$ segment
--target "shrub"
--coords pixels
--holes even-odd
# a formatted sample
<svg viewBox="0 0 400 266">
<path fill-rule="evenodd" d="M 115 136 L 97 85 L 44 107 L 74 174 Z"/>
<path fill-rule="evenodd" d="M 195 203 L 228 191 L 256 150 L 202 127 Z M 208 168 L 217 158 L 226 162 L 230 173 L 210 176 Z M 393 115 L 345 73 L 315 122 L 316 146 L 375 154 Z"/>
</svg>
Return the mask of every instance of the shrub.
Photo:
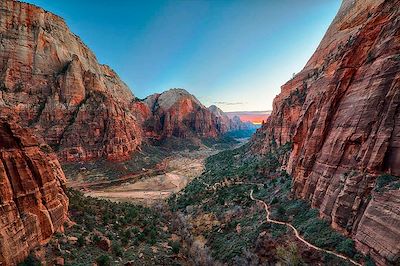
<svg viewBox="0 0 400 266">
<path fill-rule="evenodd" d="M 83 247 L 85 244 L 85 240 L 83 235 L 79 235 L 78 238 L 77 242 L 79 246 L 79 247 Z"/>
<path fill-rule="evenodd" d="M 96 245 L 101 239 L 99 235 L 95 234 L 94 236 L 93 234 L 92 240 Z"/>
<path fill-rule="evenodd" d="M 18 266 L 38 266 L 42 265 L 40 261 L 35 257 L 31 254 L 24 260 L 24 261 L 18 264 Z"/>
<path fill-rule="evenodd" d="M 123 249 L 121 245 L 119 244 L 121 243 L 113 243 L 112 246 L 112 250 L 113 254 L 114 254 L 119 257 L 122 257 L 123 253 Z"/>
<path fill-rule="evenodd" d="M 97 264 L 100 266 L 110 266 L 111 264 L 111 260 L 110 256 L 104 254 L 100 256 L 96 259 Z"/>
<path fill-rule="evenodd" d="M 384 175 L 379 176 L 376 181 L 375 187 L 375 191 L 376 191 L 380 192 L 384 190 L 385 187 L 388 187 L 392 189 L 394 188 L 395 189 L 400 187 L 400 177 L 394 176 L 388 174 L 384 174 Z"/>
<path fill-rule="evenodd" d="M 293 242 L 286 247 L 284 246 L 279 246 L 276 248 L 276 252 L 277 256 L 281 262 L 285 265 L 297 266 L 298 265 L 303 265 L 303 262 L 296 245 Z"/>
<path fill-rule="evenodd" d="M 366 256 L 365 262 L 365 266 L 376 266 L 376 265 L 370 256 L 368 256 L 370 255 Z"/>
<path fill-rule="evenodd" d="M 366 59 L 366 63 L 368 64 L 373 62 L 375 58 L 372 52 L 373 51 L 369 51 Z"/>
<path fill-rule="evenodd" d="M 181 247 L 179 242 L 177 241 L 172 241 L 174 242 L 170 242 L 169 245 L 171 246 L 172 250 L 172 251 L 174 254 L 178 254 L 180 250 Z"/>
<path fill-rule="evenodd" d="M 349 239 L 346 239 L 342 241 L 337 245 L 336 250 L 341 253 L 345 254 L 351 257 L 353 257 L 355 254 L 355 245 L 353 240 Z"/>
<path fill-rule="evenodd" d="M 285 215 L 286 215 L 286 211 L 284 207 L 281 205 L 279 205 L 276 212 L 277 214 L 277 218 L 282 220 L 286 218 Z"/>
</svg>

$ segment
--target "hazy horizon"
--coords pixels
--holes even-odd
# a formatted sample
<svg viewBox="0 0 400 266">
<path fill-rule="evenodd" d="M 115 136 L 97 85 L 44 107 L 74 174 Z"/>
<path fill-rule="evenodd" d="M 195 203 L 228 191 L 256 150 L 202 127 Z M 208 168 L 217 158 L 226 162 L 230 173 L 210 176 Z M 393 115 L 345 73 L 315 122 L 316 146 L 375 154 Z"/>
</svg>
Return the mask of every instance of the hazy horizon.
<svg viewBox="0 0 400 266">
<path fill-rule="evenodd" d="M 145 1 L 122 2 L 112 6 L 109 1 L 56 1 L 30 0 L 25 2 L 37 5 L 64 18 L 69 26 L 96 55 L 100 63 L 110 65 L 138 98 L 142 98 L 175 87 L 184 88 L 194 95 L 206 106 L 214 104 L 226 112 L 239 111 L 259 111 L 272 110 L 272 101 L 280 91 L 280 86 L 302 69 L 318 45 L 340 5 L 340 0 L 328 0 L 324 1 L 308 0 L 299 2 L 286 1 Z"/>
</svg>

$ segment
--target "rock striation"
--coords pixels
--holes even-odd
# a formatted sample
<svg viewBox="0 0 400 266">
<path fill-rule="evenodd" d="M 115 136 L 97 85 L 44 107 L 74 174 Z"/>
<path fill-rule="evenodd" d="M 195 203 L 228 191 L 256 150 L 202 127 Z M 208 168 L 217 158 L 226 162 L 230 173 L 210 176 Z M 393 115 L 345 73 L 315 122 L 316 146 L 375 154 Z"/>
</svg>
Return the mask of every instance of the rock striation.
<svg viewBox="0 0 400 266">
<path fill-rule="evenodd" d="M 64 190 L 65 177 L 56 156 L 48 145 L 36 139 L 29 130 L 21 128 L 14 123 L 0 120 L 0 248 L 0 265 L 15 265 L 24 260 L 32 249 L 47 242 L 54 232 L 63 230 L 63 225 L 67 218 L 68 200 Z"/>
<path fill-rule="evenodd" d="M 110 159 L 123 159 L 128 157 L 131 152 L 137 150 L 142 138 L 139 122 L 130 110 L 135 104 L 135 97 L 114 71 L 107 66 L 99 64 L 94 54 L 84 45 L 80 39 L 69 30 L 63 19 L 36 6 L 11 0 L 0 1 L 0 110 L 9 107 L 22 125 L 32 127 L 58 154 L 60 159 L 68 161 L 88 160 L 103 157 Z"/>
<path fill-rule="evenodd" d="M 369 254 L 381 265 L 398 262 L 400 255 L 400 213 L 399 204 L 400 190 L 392 189 L 381 194 L 371 193 L 378 177 L 384 173 L 400 177 L 400 19 L 400 0 L 388 1 L 378 0 L 358 1 L 344 0 L 338 13 L 316 51 L 301 72 L 283 86 L 280 94 L 274 99 L 274 108 L 270 118 L 257 133 L 252 142 L 253 151 L 261 154 L 266 153 L 275 147 L 291 141 L 293 149 L 288 160 L 283 162 L 287 170 L 293 177 L 293 192 L 298 197 L 309 200 L 312 206 L 319 208 L 321 216 L 330 222 L 334 228 L 353 237 L 357 245 L 365 254 Z"/>
<path fill-rule="evenodd" d="M 212 138 L 217 137 L 224 132 L 217 122 L 216 116 L 209 110 L 195 97 L 183 89 L 171 89 L 160 94 L 154 94 L 147 97 L 144 101 L 149 111 L 143 113 L 149 113 L 148 119 L 144 119 L 143 129 L 144 127 L 145 136 L 157 139 L 161 139 L 174 136 L 182 138 L 199 137 Z"/>
<path fill-rule="evenodd" d="M 160 139 L 173 136 L 182 138 L 199 137 L 216 137 L 227 131 L 216 121 L 217 117 L 186 91 L 177 89 L 149 96 L 143 101 L 138 100 L 114 71 L 107 66 L 99 64 L 95 56 L 81 40 L 69 30 L 63 19 L 36 6 L 12 0 L 5 0 L 0 2 L 0 109 L 2 113 L 11 112 L 23 127 L 31 127 L 56 151 L 61 161 L 85 161 L 103 158 L 111 160 L 124 160 L 130 158 L 131 153 L 139 149 L 144 138 L 153 138 Z"/>
</svg>

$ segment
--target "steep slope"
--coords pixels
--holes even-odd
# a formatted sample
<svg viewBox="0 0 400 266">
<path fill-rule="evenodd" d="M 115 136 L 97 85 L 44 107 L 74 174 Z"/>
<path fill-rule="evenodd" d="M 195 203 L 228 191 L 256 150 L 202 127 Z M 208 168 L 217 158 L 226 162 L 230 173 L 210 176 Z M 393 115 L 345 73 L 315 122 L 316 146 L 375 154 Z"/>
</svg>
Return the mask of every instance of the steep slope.
<svg viewBox="0 0 400 266">
<path fill-rule="evenodd" d="M 11 0 L 3 0 L 0 4 L 0 110 L 6 107 L 11 107 L 14 115 L 18 117 L 22 125 L 32 127 L 58 152 L 60 159 L 69 161 L 94 159 L 104 157 L 111 159 L 126 159 L 132 151 L 136 150 L 141 141 L 141 129 L 134 115 L 129 111 L 135 99 L 128 87 L 121 81 L 116 73 L 107 66 L 99 64 L 95 56 L 81 41 L 77 36 L 70 32 L 63 19 L 40 8 L 32 5 Z"/>
<path fill-rule="evenodd" d="M 382 265 L 399 260 L 400 252 L 399 238 L 400 211 L 397 207 L 400 197 L 400 191 L 389 187 L 387 191 L 370 194 L 379 175 L 385 173 L 395 176 L 400 176 L 400 89 L 400 19 L 399 1 L 356 1 L 344 0 L 338 13 L 316 51 L 303 70 L 283 86 L 280 94 L 274 99 L 274 110 L 268 121 L 257 134 L 252 143 L 254 152 L 263 154 L 288 142 L 293 142 L 293 149 L 286 163 L 286 169 L 294 178 L 294 192 L 296 196 L 310 201 L 313 207 L 319 208 L 321 216 L 331 222 L 332 226 L 343 233 L 352 235 L 360 249 L 369 254 Z"/>
<path fill-rule="evenodd" d="M 257 129 L 257 126 L 254 124 L 248 121 L 243 122 L 239 116 L 233 116 L 235 117 L 231 118 L 231 131 L 249 130 L 253 130 Z"/>
<path fill-rule="evenodd" d="M 217 125 L 221 132 L 225 133 L 231 131 L 256 130 L 256 126 L 250 122 L 243 122 L 238 115 L 231 118 L 219 108 L 214 105 L 212 105 L 207 108 L 216 116 L 217 120 Z"/>
<path fill-rule="evenodd" d="M 196 98 L 185 90 L 181 89 L 171 89 L 160 94 L 155 94 L 147 97 L 144 101 L 150 111 L 149 118 L 144 121 L 144 131 L 146 132 L 146 136 L 151 138 L 160 139 L 174 136 L 182 138 L 198 137 L 213 138 L 218 136 L 223 132 L 218 126 L 216 117 Z"/>
<path fill-rule="evenodd" d="M 231 120 L 221 109 L 214 105 L 212 105 L 207 108 L 211 111 L 209 112 L 213 113 L 216 116 L 217 120 L 217 124 L 220 131 L 224 133 L 225 133 L 231 130 Z"/>
<path fill-rule="evenodd" d="M 0 238 L 0 265 L 15 265 L 26 257 L 31 249 L 48 241 L 54 232 L 62 230 L 67 215 L 68 199 L 64 192 L 64 184 L 66 180 L 55 154 L 51 151 L 50 147 L 36 139 L 29 130 L 23 129 L 15 124 L 0 120 Z"/>
</svg>

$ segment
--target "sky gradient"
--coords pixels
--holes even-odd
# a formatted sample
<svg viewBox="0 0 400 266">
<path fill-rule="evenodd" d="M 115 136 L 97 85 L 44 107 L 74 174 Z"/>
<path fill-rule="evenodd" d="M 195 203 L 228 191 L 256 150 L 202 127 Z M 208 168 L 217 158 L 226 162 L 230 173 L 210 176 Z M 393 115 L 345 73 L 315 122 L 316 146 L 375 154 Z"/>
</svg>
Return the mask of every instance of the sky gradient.
<svg viewBox="0 0 400 266">
<path fill-rule="evenodd" d="M 300 71 L 315 50 L 340 6 L 340 0 L 240 0 L 221 0 L 205 1 L 183 0 L 165 1 L 151 0 L 141 1 L 69 0 L 59 1 L 37 0 L 26 1 L 35 4 L 64 18 L 71 30 L 81 38 L 96 55 L 100 63 L 107 64 L 113 68 L 128 85 L 137 97 L 142 98 L 154 93 L 177 87 L 186 89 L 206 105 L 215 104 L 225 111 L 259 111 L 272 109 L 273 98 L 280 92 L 280 86 L 292 77 L 293 73 Z"/>
</svg>

